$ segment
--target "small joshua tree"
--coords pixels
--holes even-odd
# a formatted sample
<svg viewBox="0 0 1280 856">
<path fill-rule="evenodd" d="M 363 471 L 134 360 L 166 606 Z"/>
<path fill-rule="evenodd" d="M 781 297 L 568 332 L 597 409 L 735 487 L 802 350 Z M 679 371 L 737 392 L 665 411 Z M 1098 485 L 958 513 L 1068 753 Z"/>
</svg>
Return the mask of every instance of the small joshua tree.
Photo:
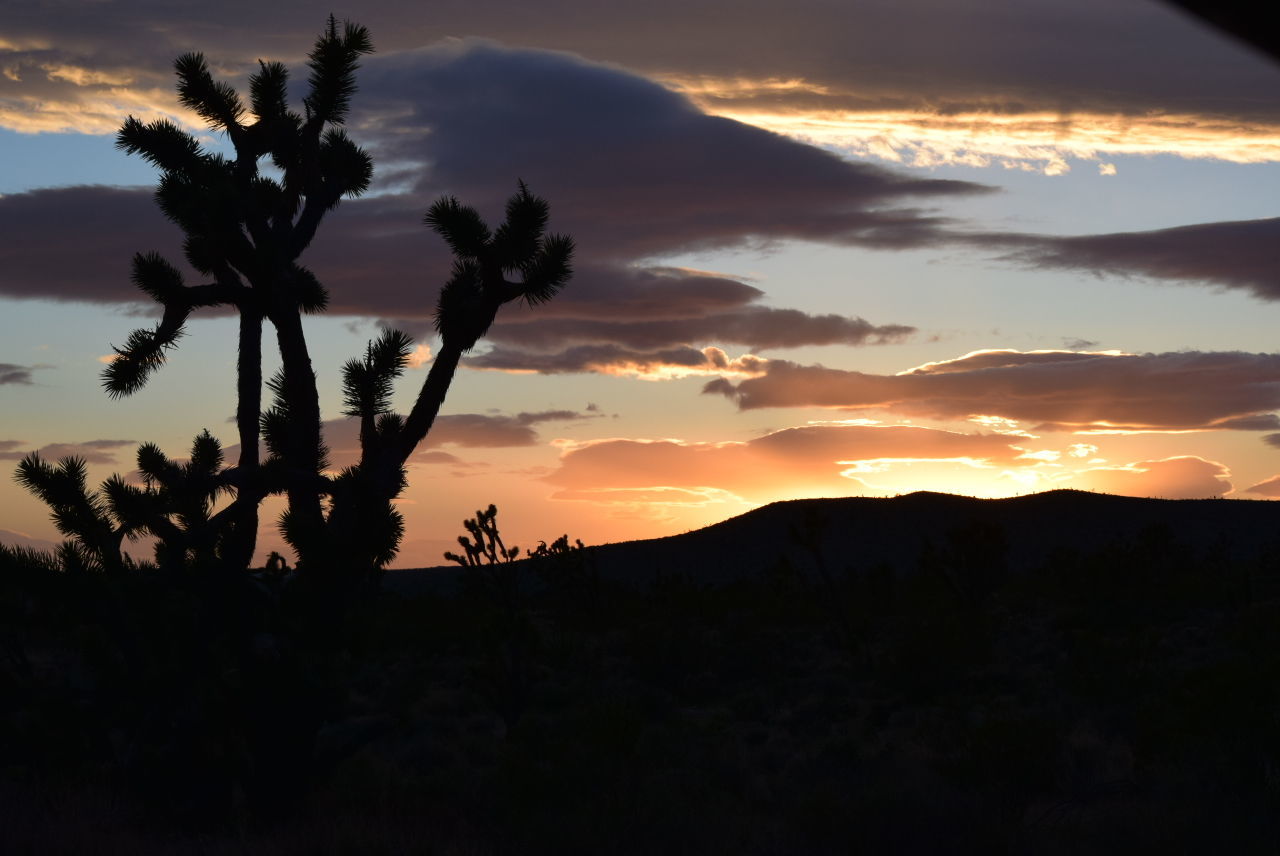
<svg viewBox="0 0 1280 856">
<path fill-rule="evenodd" d="M 519 580 L 514 563 L 520 556 L 519 546 L 506 547 L 496 524 L 497 508 L 491 503 L 485 511 L 478 510 L 473 518 L 462 521 L 468 535 L 459 535 L 457 540 L 464 552 L 460 554 L 447 551 L 442 556 L 447 560 L 478 573 L 483 588 L 506 608 L 518 600 Z M 571 543 L 566 533 L 552 542 L 541 541 L 536 549 L 526 551 L 526 557 L 548 587 L 554 590 L 585 587 L 584 570 L 587 549 L 580 539 Z M 591 584 L 598 584 L 598 580 L 592 577 Z"/>
<path fill-rule="evenodd" d="M 223 521 L 235 510 L 229 506 L 214 514 L 216 498 L 228 489 L 221 476 L 223 453 L 220 443 L 205 430 L 194 439 L 189 459 L 182 464 L 171 460 L 153 443 L 139 446 L 136 464 L 144 482 L 139 487 L 114 474 L 93 493 L 88 489 L 86 461 L 74 457 L 62 459 L 56 466 L 45 461 L 36 453 L 30 453 L 19 464 L 16 479 L 50 506 L 59 531 L 75 539 L 62 547 L 67 566 L 117 573 L 137 566 L 122 549 L 123 543 L 148 532 L 158 537 L 156 559 L 162 570 L 194 565 L 213 567 L 219 562 L 219 535 L 223 530 Z"/>
<path fill-rule="evenodd" d="M 506 547 L 497 529 L 496 521 L 497 507 L 491 503 L 486 510 L 476 512 L 475 518 L 464 520 L 463 525 L 471 537 L 459 536 L 457 540 L 464 551 L 462 555 L 449 552 L 444 552 L 444 558 L 465 567 L 478 567 L 513 562 L 519 555 L 519 546 Z"/>
<path fill-rule="evenodd" d="M 120 573 L 132 564 L 122 550 L 122 542 L 138 530 L 122 507 L 126 486 L 120 477 L 113 477 L 96 493 L 90 493 L 87 484 L 87 462 L 82 458 L 70 457 L 60 460 L 56 466 L 44 461 L 37 453 L 30 453 L 20 463 L 15 476 L 19 483 L 35 494 L 50 507 L 55 525 L 61 533 L 74 539 L 63 544 L 58 553 L 64 568 L 71 572 L 95 570 L 111 573 Z"/>
</svg>

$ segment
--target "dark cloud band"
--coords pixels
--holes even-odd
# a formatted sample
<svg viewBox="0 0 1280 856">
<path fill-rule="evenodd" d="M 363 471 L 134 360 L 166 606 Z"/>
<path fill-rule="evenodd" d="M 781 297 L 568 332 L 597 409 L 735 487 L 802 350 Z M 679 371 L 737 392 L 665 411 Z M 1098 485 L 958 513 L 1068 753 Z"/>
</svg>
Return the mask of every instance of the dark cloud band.
<svg viewBox="0 0 1280 856">
<path fill-rule="evenodd" d="M 1231 352 L 1185 352 L 1154 354 L 986 351 L 898 375 L 877 375 L 771 360 L 764 375 L 734 384 L 724 379 L 709 382 L 704 391 L 726 395 L 743 410 L 770 407 L 823 407 L 857 410 L 885 410 L 904 415 L 957 421 L 985 414 L 1045 426 L 1045 430 L 1136 430 L 1229 429 L 1266 430 L 1276 426 L 1272 412 L 1280 409 L 1280 355 Z"/>
</svg>

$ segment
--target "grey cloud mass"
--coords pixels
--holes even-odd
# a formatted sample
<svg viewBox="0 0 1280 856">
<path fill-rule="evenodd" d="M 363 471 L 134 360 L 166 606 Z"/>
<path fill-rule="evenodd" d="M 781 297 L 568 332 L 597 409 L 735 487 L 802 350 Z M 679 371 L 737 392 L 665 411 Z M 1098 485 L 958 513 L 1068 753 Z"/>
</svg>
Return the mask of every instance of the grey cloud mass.
<svg viewBox="0 0 1280 856">
<path fill-rule="evenodd" d="M 361 80 L 367 88 L 358 125 L 373 137 L 375 153 L 393 162 L 431 162 L 417 186 L 428 195 L 460 191 L 482 209 L 497 209 L 510 192 L 515 174 L 552 200 L 556 227 L 568 230 L 593 257 L 636 259 L 668 252 L 791 238 L 893 247 L 926 244 L 942 221 L 937 216 L 902 207 L 904 200 L 979 192 L 987 188 L 964 182 L 920 179 L 864 164 L 851 163 L 829 153 L 732 120 L 705 115 L 683 98 L 643 78 L 560 54 L 512 49 L 474 40 L 370 60 Z"/>
<path fill-rule="evenodd" d="M 468 359 L 466 364 L 474 368 L 535 371 L 544 373 L 634 371 L 646 374 L 664 367 L 688 368 L 709 371 L 730 368 L 721 354 L 718 362 L 707 355 L 719 349 L 693 347 L 712 342 L 744 345 L 755 350 L 829 344 L 859 345 L 898 342 L 915 332 L 915 328 L 903 325 L 873 325 L 863 319 L 834 315 L 815 316 L 795 310 L 750 307 L 743 310 L 683 319 L 663 319 L 626 322 L 570 319 L 535 320 L 522 323 L 499 323 L 490 331 L 491 351 Z"/>
<path fill-rule="evenodd" d="M 60 188 L 0 196 L 0 233 L 6 236 L 0 244 L 0 296 L 107 303 L 140 302 L 141 296 L 128 280 L 133 252 L 164 248 L 180 261 L 180 232 L 166 222 L 153 201 L 150 190 L 97 186 Z"/>
<path fill-rule="evenodd" d="M 1006 260 L 1025 265 L 1203 283 L 1242 289 L 1266 300 L 1280 297 L 1280 219 L 1209 223 L 1145 232 L 1074 236 L 966 233 L 936 214 L 899 206 L 903 199 L 983 192 L 981 185 L 915 179 L 865 165 L 741 124 L 700 113 L 681 97 L 636 76 L 560 54 L 512 49 L 474 40 L 373 59 L 362 73 L 356 134 L 411 191 L 343 203 L 306 257 L 330 289 L 334 313 L 427 319 L 449 262 L 441 242 L 419 225 L 422 210 L 440 193 L 454 193 L 494 217 L 519 175 L 552 202 L 554 228 L 571 233 L 579 242 L 581 273 L 562 297 L 540 310 L 539 318 L 683 318 L 696 305 L 707 311 L 741 308 L 763 293 L 753 286 L 700 272 L 675 271 L 636 262 L 690 249 L 800 239 L 888 248 L 949 244 L 1004 250 Z M 138 299 L 126 277 L 133 251 L 160 248 L 177 258 L 181 235 L 158 213 L 148 189 L 74 187 L 0 196 L 0 295 L 113 303 Z M 687 344 L 698 337 L 684 336 L 665 345 Z"/>
<path fill-rule="evenodd" d="M 437 448 L 446 445 L 465 448 L 497 448 L 534 446 L 541 442 L 535 426 L 545 422 L 559 422 L 599 418 L 599 414 L 562 410 L 550 410 L 512 414 L 444 414 L 437 417 L 428 439 L 410 460 L 410 464 L 452 463 L 457 460 Z M 329 459 L 331 467 L 338 468 L 354 464 L 359 458 L 359 421 L 350 417 L 324 421 L 324 438 L 330 450 Z M 227 449 L 227 456 L 230 460 L 238 451 L 238 445 Z"/>
<path fill-rule="evenodd" d="M 832 314 L 816 315 L 793 310 L 749 305 L 765 295 L 760 289 L 726 278 L 672 268 L 643 270 L 631 268 L 613 277 L 589 270 L 582 290 L 577 281 L 552 303 L 532 309 L 518 305 L 507 308 L 486 337 L 492 349 L 467 358 L 468 367 L 550 373 L 626 370 L 646 373 L 664 366 L 711 369 L 729 367 L 723 360 L 714 363 L 701 346 L 719 343 L 762 349 L 835 344 L 854 345 L 883 344 L 901 341 L 916 332 L 915 328 L 901 324 L 875 325 L 863 319 Z M 382 323 L 422 336 L 429 335 L 430 321 L 415 319 L 393 319 Z"/>
<path fill-rule="evenodd" d="M 32 375 L 33 367 L 4 363 L 0 363 L 0 385 L 29 385 L 33 384 Z"/>
<path fill-rule="evenodd" d="M 744 409 L 771 407 L 824 407 L 848 409 L 885 409 L 900 414 L 950 420 L 991 415 L 1042 425 L 1046 431 L 1109 428 L 1134 430 L 1199 429 L 1269 430 L 1277 424 L 1272 412 L 1280 409 L 1280 355 L 1231 352 L 1188 352 L 1114 355 L 1093 353 L 986 351 L 900 375 L 877 375 L 771 360 L 764 375 L 733 384 L 721 378 L 706 385 L 705 392 L 724 394 Z"/>
<path fill-rule="evenodd" d="M 423 333 L 450 263 L 442 243 L 420 225 L 421 211 L 442 192 L 455 194 L 493 219 L 519 176 L 552 203 L 552 226 L 578 240 L 580 274 L 563 296 L 535 313 L 507 312 L 491 332 L 495 350 L 474 360 L 476 367 L 517 367 L 551 372 L 601 369 L 606 346 L 624 363 L 704 364 L 699 344 L 735 344 L 755 349 L 897 341 L 914 331 L 908 326 L 759 306 L 760 288 L 725 277 L 657 266 L 655 258 L 692 250 L 802 240 L 888 249 L 948 244 L 1003 249 L 1018 264 L 1201 282 L 1246 289 L 1262 298 L 1280 297 L 1280 220 L 1204 224 L 1144 233 L 1066 237 L 964 233 L 949 219 L 917 205 L 988 190 L 979 184 L 921 179 L 858 163 L 741 123 L 704 114 L 683 97 L 627 71 L 564 54 L 466 38 L 410 50 L 402 21 L 360 72 L 352 134 L 376 153 L 385 194 L 342 204 L 304 259 L 330 288 L 332 313 L 388 318 Z M 159 215 L 147 189 L 76 187 L 0 196 L 0 296 L 112 303 L 138 301 L 126 275 L 134 251 L 161 249 L 177 259 L 181 235 Z M 1087 44 L 1119 63 L 1117 32 L 1146 30 L 1209 52 L 1226 49 L 1168 12 L 1106 5 L 1107 28 Z M 1005 45 L 958 65 L 986 82 L 1011 78 L 1058 54 L 1050 44 L 1033 56 Z M 166 51 L 165 62 L 195 39 L 212 56 L 222 49 L 240 57 L 243 45 L 219 40 L 224 31 L 177 26 L 155 35 Z M 1217 94 L 1221 113 L 1227 78 L 1240 85 L 1250 62 L 1235 57 L 1196 84 Z M 1028 46 L 1044 30 L 1031 27 L 1043 10 L 1015 10 L 979 2 L 966 12 L 1024 21 Z M 839 21 L 862 32 L 893 22 L 898 10 L 867 5 Z M 1085 2 L 1063 12 L 1058 35 L 1104 17 L 1104 6 Z M 21 16 L 0 57 L 26 69 L 22 25 L 39 26 L 40 15 Z M 41 61 L 52 68 L 54 54 L 95 50 L 102 32 L 58 39 Z M 966 17 L 947 4 L 924 2 L 915 7 L 954 25 L 948 43 L 969 30 Z M 762 4 L 738 11 L 734 19 L 777 22 Z M 92 87 L 92 78 L 45 69 L 44 76 Z M 711 22 L 710 5 L 684 11 L 693 25 Z M 1088 68 L 1066 65 L 1096 85 L 1097 63 Z M 305 22 L 282 28 L 306 45 Z M 254 50 L 269 55 L 290 40 L 282 37 Z M 839 30 L 826 5 L 813 14 Z M 381 7 L 362 19 L 378 32 Z M 797 12 L 787 22 L 807 29 Z M 789 30 L 770 33 L 781 45 Z M 1156 84 L 1139 74 L 1137 88 Z M 822 67 L 841 67 L 830 55 Z"/>
<path fill-rule="evenodd" d="M 1019 235 L 980 237 L 976 242 L 1005 243 L 1018 247 L 1005 258 L 1033 267 L 1074 269 L 1100 274 L 1113 274 L 1202 283 L 1244 290 L 1263 300 L 1280 300 L 1280 217 L 1259 220 L 1205 223 L 1152 231 L 1063 237 Z"/>
<path fill-rule="evenodd" d="M 526 312 L 531 320 L 552 318 L 611 319 L 618 317 L 654 319 L 691 318 L 741 308 L 765 296 L 765 292 L 751 285 L 729 277 L 698 270 L 659 266 L 618 268 L 587 265 L 576 269 L 571 287 L 558 294 L 555 300 L 538 307 L 535 315 Z M 515 313 L 505 313 L 505 319 Z"/>
<path fill-rule="evenodd" d="M 552 203 L 552 228 L 575 236 L 582 273 L 561 299 L 533 314 L 511 313 L 493 332 L 498 344 L 530 350 L 611 342 L 637 351 L 721 342 L 764 347 L 893 341 L 913 332 L 908 326 L 750 305 L 764 294 L 752 285 L 704 272 L 665 268 L 646 261 L 658 256 L 712 246 L 740 246 L 795 239 L 884 247 L 916 246 L 937 239 L 943 219 L 902 205 L 905 200 L 985 192 L 983 185 L 916 178 L 863 164 L 737 122 L 705 115 L 681 97 L 644 78 L 561 54 L 513 49 L 472 41 L 375 58 L 362 70 L 353 133 L 412 188 L 343 203 L 304 259 L 329 287 L 332 313 L 426 321 L 450 264 L 443 242 L 419 224 L 432 199 L 451 192 L 494 219 L 519 177 Z M 73 187 L 0 197 L 0 295 L 113 303 L 138 301 L 126 275 L 132 252 L 159 249 L 177 260 L 181 234 L 158 211 L 147 189 Z"/>
<path fill-rule="evenodd" d="M 1089 110 L 1132 114 L 1187 113 L 1276 121 L 1273 67 L 1238 44 L 1160 4 L 1138 0 L 1083 0 L 1073 3 L 1011 3 L 1006 0 L 860 0 L 856 2 L 749 0 L 658 0 L 642 4 L 549 0 L 537 4 L 443 0 L 413 13 L 397 0 L 368 0 L 353 15 L 370 28 L 380 52 L 418 48 L 446 37 L 482 36 L 533 47 L 568 51 L 649 74 L 735 78 L 768 77 L 803 81 L 810 98 L 840 109 L 921 109 L 943 113 L 977 109 L 1011 113 L 1046 110 L 1064 117 Z M 259 57 L 299 60 L 323 21 L 314 4 L 293 0 L 267 5 L 237 1 L 179 7 L 157 0 L 127 3 L 77 4 L 73 15 L 54 2 L 12 4 L 6 8 L 4 41 L 0 43 L 0 103 L 82 101 L 86 90 L 107 89 L 125 79 L 140 87 L 161 87 L 173 56 L 186 50 L 202 49 L 231 69 L 248 68 Z M 768 91 L 738 97 L 769 98 Z"/>
<path fill-rule="evenodd" d="M 534 351 L 498 346 L 484 353 L 467 358 L 466 365 L 472 368 L 505 371 L 534 371 L 545 374 L 578 373 L 586 372 L 607 373 L 635 372 L 641 374 L 654 374 L 666 369 L 692 369 L 704 374 L 725 368 L 712 359 L 702 350 L 690 347 L 675 347 L 649 351 L 632 350 L 612 344 L 580 345 L 549 352 Z"/>
<path fill-rule="evenodd" d="M 745 310 L 686 319 L 648 320 L 639 322 L 579 320 L 573 319 L 507 323 L 493 329 L 491 338 L 498 343 L 546 349 L 567 341 L 616 344 L 628 348 L 645 349 L 680 343 L 729 342 L 757 349 L 836 344 L 856 345 L 897 341 L 914 332 L 914 328 L 902 325 L 874 325 L 862 319 L 830 314 L 815 316 L 795 310 L 753 307 Z"/>
</svg>

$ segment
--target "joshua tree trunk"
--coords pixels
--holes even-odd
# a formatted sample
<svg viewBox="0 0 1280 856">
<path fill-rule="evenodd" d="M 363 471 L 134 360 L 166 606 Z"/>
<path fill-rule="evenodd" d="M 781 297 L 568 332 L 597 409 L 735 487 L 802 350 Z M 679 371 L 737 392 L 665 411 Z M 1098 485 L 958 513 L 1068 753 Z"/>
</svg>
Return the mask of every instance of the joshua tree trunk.
<svg viewBox="0 0 1280 856">
<path fill-rule="evenodd" d="M 323 287 L 298 261 L 324 217 L 342 198 L 360 196 L 372 180 L 372 159 L 343 132 L 360 56 L 373 50 L 365 28 L 330 18 L 309 57 L 310 89 L 300 114 L 288 109 L 288 69 L 280 62 L 265 62 L 251 75 L 248 105 L 230 85 L 215 81 L 202 54 L 188 53 L 175 61 L 179 101 L 228 138 L 236 151 L 234 161 L 204 151 L 196 138 L 167 119 L 144 123 L 130 116 L 117 135 L 117 148 L 143 157 L 163 172 L 156 194 L 161 208 L 185 233 L 184 251 L 191 266 L 215 281 L 188 288 L 180 271 L 157 253 L 139 254 L 134 259 L 134 283 L 165 309 L 157 327 L 134 332 L 104 373 L 104 384 L 114 397 L 138 391 L 181 335 L 183 326 L 193 308 L 232 305 L 240 315 L 236 421 L 241 447 L 238 464 L 215 475 L 218 488 L 234 487 L 236 497 L 202 528 L 198 546 L 191 532 L 165 549 L 172 563 L 182 564 L 194 550 L 203 564 L 216 561 L 229 570 L 247 569 L 255 553 L 260 503 L 269 492 L 287 491 L 289 498 L 286 536 L 306 562 L 323 553 L 324 518 L 321 499 L 330 491 L 324 470 L 318 394 L 299 314 L 322 311 L 328 299 Z M 266 440 L 281 460 L 262 461 L 262 323 L 265 317 L 275 326 L 285 372 L 276 403 L 286 411 Z M 162 539 L 174 536 L 163 520 L 175 512 L 152 510 L 144 527 Z M 278 179 L 260 175 L 259 162 L 268 156 L 282 174 Z M 119 488 L 118 498 L 142 502 Z"/>
<path fill-rule="evenodd" d="M 407 460 L 431 428 L 439 412 L 464 351 L 456 343 L 446 342 L 434 359 L 413 408 L 397 435 L 384 439 L 378 436 L 370 412 L 362 416 L 362 453 L 358 479 L 334 492 L 325 531 L 326 557 L 331 563 L 336 560 L 347 566 L 333 569 L 339 576 L 358 585 L 376 575 L 386 560 L 379 556 L 389 545 L 378 543 L 368 530 L 370 521 L 389 513 L 394 514 L 392 503 L 404 487 L 404 471 Z"/>
<path fill-rule="evenodd" d="M 316 381 L 299 314 L 289 308 L 271 315 L 283 364 L 283 399 L 287 402 L 289 422 L 283 458 L 287 471 L 288 515 L 285 534 L 298 553 L 299 566 L 319 566 L 325 551 L 325 521 L 318 484 L 323 466 L 320 409 Z"/>
<path fill-rule="evenodd" d="M 222 558 L 228 568 L 242 568 L 251 565 L 255 553 L 260 504 L 264 494 L 260 469 L 260 430 L 262 377 L 261 360 L 262 314 L 243 306 L 240 313 L 237 371 L 238 404 L 236 418 L 240 444 L 237 492 L 229 510 L 230 524 L 222 545 Z"/>
<path fill-rule="evenodd" d="M 465 350 L 454 343 L 446 342 L 435 357 L 414 405 L 401 430 L 392 442 L 378 443 L 371 426 L 362 425 L 362 459 L 360 465 L 363 483 L 375 496 L 390 501 L 400 493 L 402 469 L 420 442 L 427 436 L 438 414 Z M 341 522 L 344 503 L 343 498 L 338 498 L 329 522 L 331 527 Z M 372 414 L 366 414 L 361 422 L 373 423 Z M 340 539 L 347 533 L 333 533 Z"/>
</svg>

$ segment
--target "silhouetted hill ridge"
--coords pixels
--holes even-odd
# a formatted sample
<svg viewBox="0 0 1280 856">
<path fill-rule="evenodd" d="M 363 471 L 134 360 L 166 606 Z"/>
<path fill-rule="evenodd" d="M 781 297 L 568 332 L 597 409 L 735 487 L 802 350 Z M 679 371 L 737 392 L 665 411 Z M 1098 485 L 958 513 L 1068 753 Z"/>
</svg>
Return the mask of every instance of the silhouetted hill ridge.
<svg viewBox="0 0 1280 856">
<path fill-rule="evenodd" d="M 1057 490 L 1009 498 L 983 499 L 924 491 L 888 498 L 853 497 L 778 501 L 695 531 L 661 538 L 601 545 L 589 549 L 602 578 L 644 585 L 661 575 L 683 575 L 696 582 L 715 584 L 768 573 L 786 561 L 801 570 L 812 569 L 819 555 L 833 573 L 887 565 L 898 575 L 914 572 L 925 549 L 946 549 L 954 533 L 977 526 L 1003 540 L 1008 570 L 1020 573 L 1043 566 L 1055 552 L 1073 551 L 1079 554 L 1162 543 L 1185 554 L 1189 551 L 1208 560 L 1254 561 L 1275 555 L 1280 546 L 1280 504 L 1262 500 L 1136 498 L 1071 490 Z M 435 587 L 456 579 L 460 569 L 450 567 L 388 572 L 387 588 L 399 591 L 415 590 L 423 584 Z"/>
</svg>

